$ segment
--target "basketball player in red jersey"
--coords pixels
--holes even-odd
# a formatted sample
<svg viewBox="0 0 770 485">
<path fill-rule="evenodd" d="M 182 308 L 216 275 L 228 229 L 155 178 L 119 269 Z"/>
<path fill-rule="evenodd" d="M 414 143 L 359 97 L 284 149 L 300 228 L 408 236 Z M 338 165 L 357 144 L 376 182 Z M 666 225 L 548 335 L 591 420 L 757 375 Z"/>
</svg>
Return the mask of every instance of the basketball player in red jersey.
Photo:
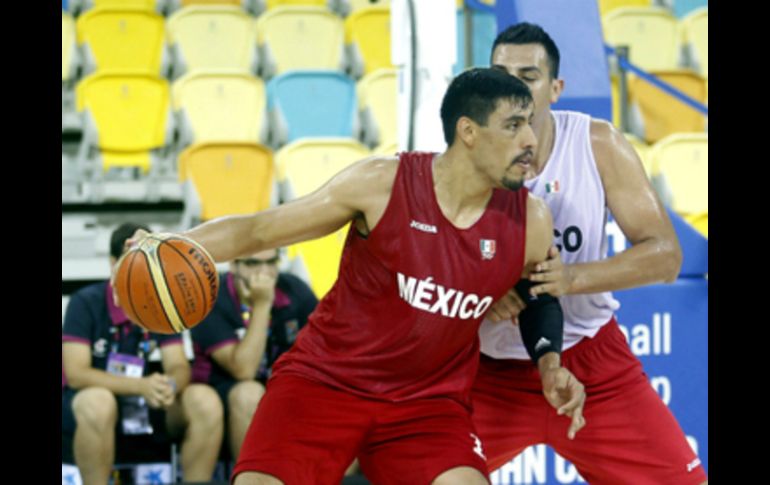
<svg viewBox="0 0 770 485">
<path fill-rule="evenodd" d="M 372 157 L 353 164 L 310 195 L 257 214 L 219 218 L 192 229 L 185 234 L 205 247 L 216 261 L 227 261 L 243 255 L 323 236 L 353 221 L 344 247 L 337 282 L 317 307 L 291 349 L 276 362 L 265 395 L 253 419 L 233 473 L 234 484 L 339 484 L 347 465 L 357 456 L 363 473 L 376 484 L 487 484 L 484 451 L 470 420 L 470 390 L 479 359 L 478 326 L 489 307 L 545 257 L 552 240 L 552 219 L 541 199 L 530 196 L 522 184 L 537 143 L 531 127 L 533 101 L 526 84 L 496 69 L 474 69 L 461 74 L 451 83 L 442 103 L 441 116 L 448 149 L 440 154 L 408 152 L 396 157 Z M 529 328 L 528 348 L 545 373 L 560 349 L 563 316 L 555 298 L 541 295 L 544 325 Z M 582 425 L 583 387 L 576 379 L 554 379 L 553 390 L 577 431 Z"/>
</svg>

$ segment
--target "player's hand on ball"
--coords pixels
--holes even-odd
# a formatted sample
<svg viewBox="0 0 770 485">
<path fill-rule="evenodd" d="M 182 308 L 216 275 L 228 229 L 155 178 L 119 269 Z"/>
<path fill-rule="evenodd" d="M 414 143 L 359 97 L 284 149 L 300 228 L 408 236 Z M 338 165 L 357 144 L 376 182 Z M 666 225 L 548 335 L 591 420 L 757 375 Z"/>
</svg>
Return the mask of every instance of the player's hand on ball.
<svg viewBox="0 0 770 485">
<path fill-rule="evenodd" d="M 126 240 L 124 248 L 124 252 L 135 246 L 139 244 L 140 241 L 150 234 L 146 231 L 142 229 L 137 229 L 135 233 L 130 238 Z"/>
</svg>

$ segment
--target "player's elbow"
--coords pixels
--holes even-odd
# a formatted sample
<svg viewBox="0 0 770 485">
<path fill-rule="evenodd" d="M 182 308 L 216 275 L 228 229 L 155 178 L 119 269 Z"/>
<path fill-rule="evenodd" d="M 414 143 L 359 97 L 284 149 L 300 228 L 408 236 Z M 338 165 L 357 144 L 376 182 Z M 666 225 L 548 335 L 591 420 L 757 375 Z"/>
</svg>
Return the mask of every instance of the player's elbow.
<svg viewBox="0 0 770 485">
<path fill-rule="evenodd" d="M 673 283 L 679 275 L 683 259 L 682 251 L 679 243 L 675 240 L 671 241 L 667 241 L 661 245 L 661 252 L 664 256 L 664 263 L 662 266 L 664 272 L 663 277 L 663 281 L 666 283 Z"/>
</svg>

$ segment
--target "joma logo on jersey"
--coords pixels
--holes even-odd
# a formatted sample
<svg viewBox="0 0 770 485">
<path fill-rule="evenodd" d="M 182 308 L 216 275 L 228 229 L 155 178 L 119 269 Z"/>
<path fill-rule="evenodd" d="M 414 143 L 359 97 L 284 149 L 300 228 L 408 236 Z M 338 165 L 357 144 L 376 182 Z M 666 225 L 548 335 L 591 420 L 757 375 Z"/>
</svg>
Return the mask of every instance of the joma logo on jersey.
<svg viewBox="0 0 770 485">
<path fill-rule="evenodd" d="M 427 224 L 412 220 L 410 226 L 410 227 L 418 230 L 423 232 L 432 233 L 437 233 L 437 227 L 433 225 Z"/>
<path fill-rule="evenodd" d="M 471 293 L 466 294 L 461 291 L 435 284 L 432 277 L 423 280 L 397 273 L 397 277 L 400 297 L 413 307 L 434 314 L 439 313 L 443 316 L 451 318 L 459 317 L 461 319 L 479 318 L 483 315 L 492 303 L 492 296 L 487 296 L 481 299 L 478 295 Z"/>
</svg>

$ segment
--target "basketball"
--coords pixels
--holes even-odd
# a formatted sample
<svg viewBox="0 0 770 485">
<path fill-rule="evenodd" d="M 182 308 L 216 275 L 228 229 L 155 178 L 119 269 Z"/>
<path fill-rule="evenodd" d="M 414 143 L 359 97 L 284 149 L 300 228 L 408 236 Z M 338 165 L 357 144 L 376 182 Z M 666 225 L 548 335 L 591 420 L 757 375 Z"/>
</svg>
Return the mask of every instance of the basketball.
<svg viewBox="0 0 770 485">
<path fill-rule="evenodd" d="M 128 251 L 119 260 L 114 282 L 120 306 L 131 321 L 149 331 L 164 334 L 179 333 L 200 323 L 211 310 L 217 298 L 219 282 L 214 261 L 203 247 L 191 240 L 180 235 L 159 233 L 149 235 Z"/>
</svg>

